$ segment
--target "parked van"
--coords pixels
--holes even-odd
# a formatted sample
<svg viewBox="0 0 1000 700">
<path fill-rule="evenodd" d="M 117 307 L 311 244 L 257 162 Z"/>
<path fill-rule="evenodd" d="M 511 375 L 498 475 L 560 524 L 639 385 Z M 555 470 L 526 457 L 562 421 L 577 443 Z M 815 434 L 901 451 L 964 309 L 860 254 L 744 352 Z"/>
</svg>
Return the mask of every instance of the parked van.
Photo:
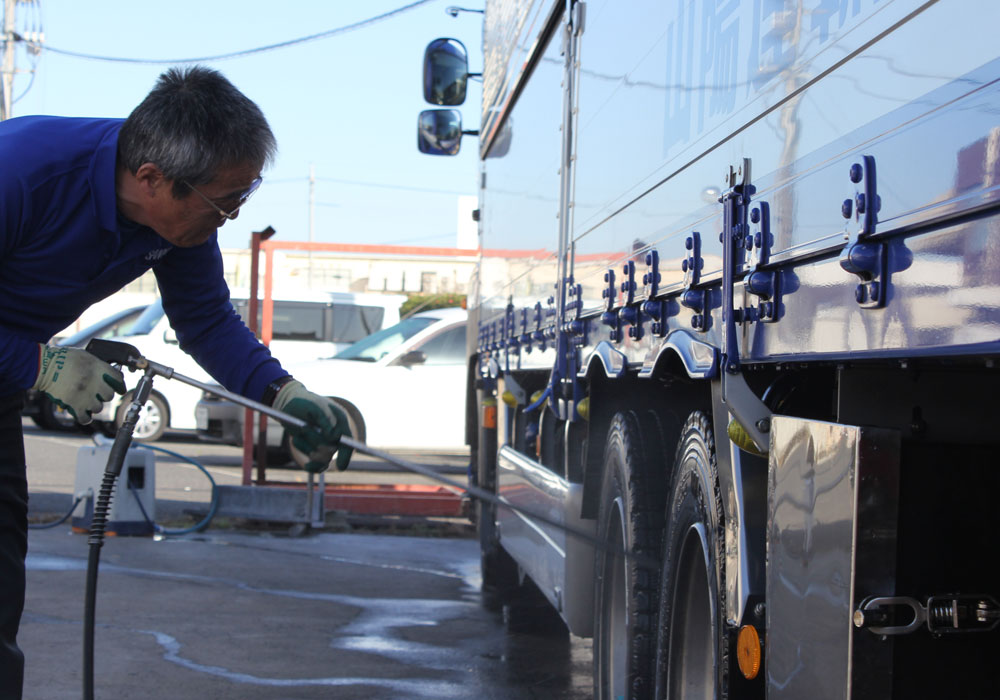
<svg viewBox="0 0 1000 700">
<path fill-rule="evenodd" d="M 400 295 L 302 292 L 287 296 L 275 294 L 273 303 L 271 352 L 284 365 L 330 356 L 374 332 L 398 322 L 400 306 L 407 297 Z M 144 357 L 172 368 L 179 373 L 204 382 L 214 381 L 180 346 L 163 310 L 161 301 L 157 298 L 133 324 L 131 335 L 116 339 L 136 347 Z M 160 438 L 166 429 L 191 430 L 196 429 L 195 408 L 202 391 L 178 381 L 157 378 L 134 433 L 136 440 L 154 441 Z M 131 392 L 141 375 L 125 371 L 128 390 L 124 396 L 115 396 L 95 418 L 108 433 L 114 431 L 121 423 L 131 398 Z M 248 293 L 234 289 L 231 298 L 235 311 L 246 321 L 248 310 Z M 262 312 L 258 308 L 258 328 Z"/>
</svg>

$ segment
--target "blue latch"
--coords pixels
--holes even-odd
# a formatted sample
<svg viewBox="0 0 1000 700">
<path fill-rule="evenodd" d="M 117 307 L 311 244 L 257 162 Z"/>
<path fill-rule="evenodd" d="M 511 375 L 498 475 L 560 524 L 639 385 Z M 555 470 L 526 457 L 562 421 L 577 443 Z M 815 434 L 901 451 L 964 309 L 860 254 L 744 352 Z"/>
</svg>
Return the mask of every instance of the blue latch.
<svg viewBox="0 0 1000 700">
<path fill-rule="evenodd" d="M 855 290 L 855 300 L 862 308 L 879 308 L 885 306 L 887 298 L 888 271 L 887 264 L 888 255 L 885 242 L 867 240 L 875 234 L 878 213 L 881 207 L 881 201 L 877 192 L 875 158 L 866 154 L 860 163 L 852 164 L 849 175 L 851 182 L 860 186 L 853 199 L 845 200 L 842 205 L 842 215 L 848 219 L 853 218 L 858 227 L 841 253 L 840 265 L 846 271 L 858 276 L 859 282 Z"/>
</svg>

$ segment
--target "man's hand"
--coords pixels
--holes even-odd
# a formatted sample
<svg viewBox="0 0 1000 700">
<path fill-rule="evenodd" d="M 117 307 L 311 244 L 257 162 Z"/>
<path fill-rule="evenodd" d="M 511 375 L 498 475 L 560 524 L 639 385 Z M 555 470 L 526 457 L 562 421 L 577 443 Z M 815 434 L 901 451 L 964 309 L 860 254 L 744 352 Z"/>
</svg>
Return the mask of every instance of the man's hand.
<svg viewBox="0 0 1000 700">
<path fill-rule="evenodd" d="M 335 452 L 337 470 L 343 470 L 347 468 L 353 450 L 340 445 L 340 437 L 351 435 L 347 417 L 343 410 L 331 400 L 308 391 L 300 381 L 292 380 L 281 387 L 272 404 L 273 408 L 306 421 L 312 429 L 287 428 L 291 439 L 292 454 L 298 464 L 309 472 L 322 472 L 328 468 Z"/>
<path fill-rule="evenodd" d="M 100 412 L 104 403 L 112 398 L 115 392 L 123 395 L 126 389 L 122 372 L 91 354 L 79 348 L 39 345 L 40 355 L 38 376 L 32 388 L 44 393 L 59 406 L 69 411 L 80 424 L 90 424 L 94 413 Z"/>
</svg>

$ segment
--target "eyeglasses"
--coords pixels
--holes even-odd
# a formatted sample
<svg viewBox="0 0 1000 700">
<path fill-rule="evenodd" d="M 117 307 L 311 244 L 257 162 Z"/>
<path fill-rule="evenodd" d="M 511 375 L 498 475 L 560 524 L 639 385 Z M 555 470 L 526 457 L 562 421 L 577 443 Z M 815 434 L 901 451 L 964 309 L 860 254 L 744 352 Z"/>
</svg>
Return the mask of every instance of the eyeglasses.
<svg viewBox="0 0 1000 700">
<path fill-rule="evenodd" d="M 180 180 L 197 194 L 223 217 L 230 220 L 235 219 L 238 211 L 257 190 L 260 186 L 262 182 L 262 177 L 257 177 L 246 190 L 235 195 L 225 198 L 224 203 L 231 201 L 236 201 L 237 205 L 228 211 L 228 212 L 194 186 L 185 180 Z"/>
</svg>

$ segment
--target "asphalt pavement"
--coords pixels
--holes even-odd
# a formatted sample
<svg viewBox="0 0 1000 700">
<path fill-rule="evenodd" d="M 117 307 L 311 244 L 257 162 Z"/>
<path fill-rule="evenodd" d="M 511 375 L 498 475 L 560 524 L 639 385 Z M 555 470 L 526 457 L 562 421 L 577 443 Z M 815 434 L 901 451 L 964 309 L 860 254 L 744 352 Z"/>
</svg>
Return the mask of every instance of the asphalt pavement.
<svg viewBox="0 0 1000 700">
<path fill-rule="evenodd" d="M 210 525 L 203 533 L 168 538 L 109 537 L 102 548 L 98 587 L 95 677 L 96 698 L 155 700 L 184 698 L 295 699 L 332 698 L 538 698 L 576 700 L 590 697 L 590 642 L 542 627 L 527 633 L 513 627 L 514 610 L 494 611 L 483 604 L 480 593 L 478 544 L 465 524 L 443 520 L 408 526 L 357 528 L 338 520 L 334 527 L 294 535 L 288 528 L 236 521 Z M 27 602 L 19 639 L 26 656 L 26 700 L 58 700 L 81 697 L 84 588 L 88 538 L 63 525 L 29 533 Z M 73 492 L 75 454 L 88 438 L 37 431 L 25 424 L 32 520 L 52 519 L 68 508 Z M 179 463 L 157 468 L 157 514 L 197 510 L 207 499 L 204 475 Z M 238 451 L 174 436 L 163 446 L 209 460 L 209 471 L 221 483 L 239 483 Z M 444 471 L 461 471 L 462 458 L 436 460 Z M 369 481 L 375 476 L 362 470 L 354 478 Z"/>
</svg>

